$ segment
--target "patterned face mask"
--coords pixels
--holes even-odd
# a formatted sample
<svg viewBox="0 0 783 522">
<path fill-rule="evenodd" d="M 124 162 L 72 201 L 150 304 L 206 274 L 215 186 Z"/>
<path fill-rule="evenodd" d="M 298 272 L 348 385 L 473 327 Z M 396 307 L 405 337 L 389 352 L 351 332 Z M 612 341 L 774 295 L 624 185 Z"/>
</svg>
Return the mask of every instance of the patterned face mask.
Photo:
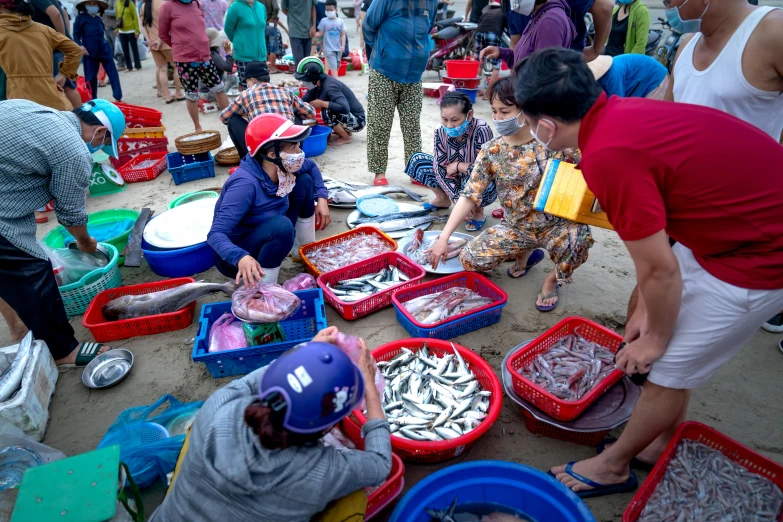
<svg viewBox="0 0 783 522">
<path fill-rule="evenodd" d="M 453 138 L 457 138 L 463 135 L 467 131 L 469 124 L 470 126 L 470 121 L 466 119 L 462 124 L 456 127 L 446 127 L 444 124 L 443 128 L 447 135 Z"/>
<path fill-rule="evenodd" d="M 280 152 L 280 157 L 283 167 L 287 172 L 292 173 L 298 172 L 302 168 L 305 158 L 305 153 L 303 152 L 296 154 L 292 154 L 284 152 Z"/>
</svg>

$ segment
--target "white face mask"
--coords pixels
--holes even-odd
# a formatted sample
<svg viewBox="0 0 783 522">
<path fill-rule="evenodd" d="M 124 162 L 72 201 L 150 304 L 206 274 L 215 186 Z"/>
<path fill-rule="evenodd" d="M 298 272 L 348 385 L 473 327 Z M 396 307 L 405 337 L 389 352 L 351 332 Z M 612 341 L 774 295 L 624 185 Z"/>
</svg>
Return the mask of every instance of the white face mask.
<svg viewBox="0 0 783 522">
<path fill-rule="evenodd" d="M 331 19 L 335 19 L 337 16 L 337 12 L 335 11 L 326 11 L 326 14 L 327 18 Z"/>
<path fill-rule="evenodd" d="M 540 127 L 541 121 L 546 121 L 556 127 L 555 123 L 550 120 L 540 119 L 536 127 L 535 132 L 531 126 L 530 130 L 532 137 L 541 145 L 547 149 L 549 149 L 549 145 L 552 141 L 553 135 L 550 135 L 550 139 L 544 142 L 540 139 L 537 134 Z M 551 133 L 554 134 L 554 131 Z"/>
<path fill-rule="evenodd" d="M 535 0 L 511 0 L 510 5 L 512 10 L 516 12 L 525 16 L 529 16 L 532 12 L 534 8 L 535 4 Z"/>
</svg>

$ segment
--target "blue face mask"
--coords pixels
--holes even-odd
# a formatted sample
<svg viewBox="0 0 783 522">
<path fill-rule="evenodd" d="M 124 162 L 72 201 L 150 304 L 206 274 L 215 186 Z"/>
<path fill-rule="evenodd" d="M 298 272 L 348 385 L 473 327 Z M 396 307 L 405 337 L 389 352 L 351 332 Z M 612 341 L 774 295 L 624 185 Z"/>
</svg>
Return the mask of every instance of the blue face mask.
<svg viewBox="0 0 783 522">
<path fill-rule="evenodd" d="M 100 10 L 99 6 L 86 5 L 85 8 L 86 12 L 91 15 L 96 15 L 98 14 Z"/>
<path fill-rule="evenodd" d="M 101 143 L 97 146 L 92 144 L 93 139 L 94 140 L 97 133 L 97 128 L 91 140 L 85 144 L 91 154 L 94 154 L 95 152 L 102 151 L 110 156 L 114 155 L 113 154 L 113 148 L 111 144 L 105 144 L 106 138 L 105 134 Z"/>
<path fill-rule="evenodd" d="M 635 0 L 617 0 L 618 3 L 622 5 L 628 5 L 632 4 Z"/>
<path fill-rule="evenodd" d="M 457 138 L 463 135 L 466 131 L 470 125 L 470 121 L 466 119 L 462 124 L 456 127 L 450 127 L 442 126 L 444 130 L 448 136 L 453 138 Z"/>
<path fill-rule="evenodd" d="M 709 6 L 709 3 L 704 11 L 698 19 L 692 20 L 684 20 L 681 18 L 679 10 L 686 4 L 688 0 L 686 0 L 681 6 L 663 9 L 665 16 L 672 29 L 682 34 L 691 33 L 696 33 L 700 31 L 701 21 Z"/>
</svg>

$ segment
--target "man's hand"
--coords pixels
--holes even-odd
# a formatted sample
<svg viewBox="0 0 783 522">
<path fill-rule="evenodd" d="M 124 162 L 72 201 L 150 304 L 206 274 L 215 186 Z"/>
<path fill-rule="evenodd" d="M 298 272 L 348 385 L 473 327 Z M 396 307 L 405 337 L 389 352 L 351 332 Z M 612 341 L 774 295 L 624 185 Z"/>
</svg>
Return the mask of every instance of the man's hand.
<svg viewBox="0 0 783 522">
<path fill-rule="evenodd" d="M 158 51 L 161 47 L 162 43 L 160 40 L 159 40 L 152 42 L 150 45 L 150 49 L 154 51 Z"/>
<path fill-rule="evenodd" d="M 319 198 L 316 207 L 315 211 L 316 223 L 316 230 L 322 230 L 326 229 L 331 222 L 330 210 L 328 206 L 327 199 Z"/>
<path fill-rule="evenodd" d="M 93 253 L 97 251 L 97 242 L 95 238 L 89 236 L 77 238 L 77 246 L 79 250 L 85 253 Z"/>
<path fill-rule="evenodd" d="M 317 99 L 310 102 L 311 106 L 317 109 L 323 109 L 328 108 L 328 102 L 327 102 L 323 100 Z"/>
<path fill-rule="evenodd" d="M 446 169 L 447 177 L 453 178 L 458 176 L 459 172 L 458 165 L 459 167 L 459 162 L 454 162 L 447 165 Z"/>
<path fill-rule="evenodd" d="M 449 249 L 448 242 L 448 238 L 440 237 L 430 251 L 430 263 L 435 270 L 441 261 L 445 262 Z"/>
<path fill-rule="evenodd" d="M 89 54 L 89 53 L 85 46 L 81 45 L 83 46 L 80 46 L 82 50 L 83 55 L 88 56 Z"/>
<path fill-rule="evenodd" d="M 309 33 L 311 38 L 314 38 L 316 34 L 316 28 L 314 24 L 310 29 Z"/>
<path fill-rule="evenodd" d="M 654 340 L 650 335 L 643 335 L 636 340 L 628 344 L 620 351 L 616 357 L 616 368 L 630 376 L 636 373 L 643 374 L 649 373 L 652 364 L 663 356 L 667 347 Z"/>
<path fill-rule="evenodd" d="M 316 334 L 312 340 L 314 342 L 324 342 L 334 344 L 336 340 L 336 335 L 338 332 L 338 328 L 335 326 L 330 326 L 320 331 Z"/>
<path fill-rule="evenodd" d="M 494 46 L 488 46 L 483 49 L 480 53 L 479 60 L 489 59 L 495 59 L 499 58 L 500 52 L 498 47 Z"/>
<path fill-rule="evenodd" d="M 239 262 L 237 266 L 238 270 L 235 283 L 239 284 L 241 278 L 243 280 L 246 288 L 252 288 L 258 283 L 262 283 L 262 278 L 265 274 L 262 268 L 256 259 L 249 255 L 245 255 Z"/>
<path fill-rule="evenodd" d="M 599 55 L 599 54 L 592 45 L 588 47 L 585 47 L 583 50 L 584 59 L 586 63 L 588 63 L 596 59 Z"/>
</svg>

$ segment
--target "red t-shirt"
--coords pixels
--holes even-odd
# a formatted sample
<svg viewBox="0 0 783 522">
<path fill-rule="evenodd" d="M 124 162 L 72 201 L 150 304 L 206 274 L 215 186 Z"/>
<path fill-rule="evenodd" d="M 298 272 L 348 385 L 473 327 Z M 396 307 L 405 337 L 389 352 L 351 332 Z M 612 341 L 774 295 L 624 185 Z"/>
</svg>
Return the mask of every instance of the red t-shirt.
<svg viewBox="0 0 783 522">
<path fill-rule="evenodd" d="M 723 112 L 702 106 L 641 99 L 608 98 L 603 94 L 583 119 L 579 135 L 579 145 L 582 152 L 581 167 L 587 184 L 607 213 L 610 222 L 624 241 L 641 240 L 662 230 L 691 250 L 699 263 L 708 273 L 729 284 L 750 289 L 783 289 L 783 147 L 758 128 Z"/>
</svg>

